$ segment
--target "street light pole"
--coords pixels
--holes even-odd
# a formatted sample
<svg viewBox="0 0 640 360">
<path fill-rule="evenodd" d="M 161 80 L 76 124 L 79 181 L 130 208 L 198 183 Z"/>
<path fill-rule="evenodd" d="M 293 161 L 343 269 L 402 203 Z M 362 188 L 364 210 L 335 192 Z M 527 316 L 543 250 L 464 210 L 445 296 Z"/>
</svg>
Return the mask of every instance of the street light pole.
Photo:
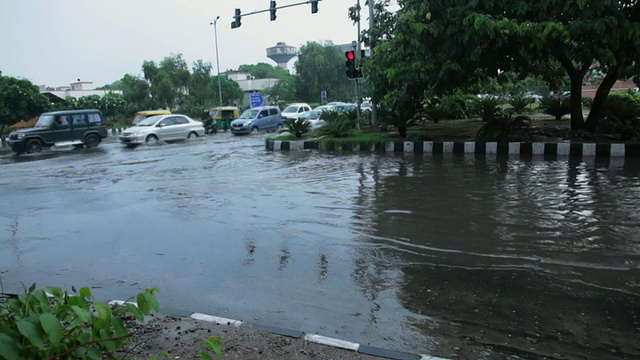
<svg viewBox="0 0 640 360">
<path fill-rule="evenodd" d="M 220 17 L 221 16 L 217 16 L 211 24 L 215 25 L 214 26 L 215 42 L 216 54 L 217 76 L 218 80 L 219 100 L 220 106 L 223 106 L 222 100 L 221 85 L 220 75 L 219 60 L 218 42 L 217 33 L 217 22 Z"/>
</svg>

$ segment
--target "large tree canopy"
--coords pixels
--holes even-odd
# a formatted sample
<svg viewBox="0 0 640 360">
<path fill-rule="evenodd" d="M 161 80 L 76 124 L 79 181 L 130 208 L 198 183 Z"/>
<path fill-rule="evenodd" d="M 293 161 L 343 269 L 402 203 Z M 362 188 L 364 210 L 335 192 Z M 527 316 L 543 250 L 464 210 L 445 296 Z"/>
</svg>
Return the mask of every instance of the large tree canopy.
<svg viewBox="0 0 640 360">
<path fill-rule="evenodd" d="M 0 76 L 0 135 L 6 126 L 10 126 L 22 120 L 28 120 L 48 110 L 51 105 L 47 97 L 39 92 L 39 88 L 28 80 L 15 78 L 7 76 Z"/>
<path fill-rule="evenodd" d="M 306 101 L 312 102 L 320 99 L 321 90 L 327 91 L 328 99 L 345 101 L 355 99 L 355 88 L 353 82 L 349 81 L 345 74 L 345 60 L 344 52 L 338 47 L 329 42 L 323 44 L 315 42 L 308 42 L 299 49 L 298 58 L 295 63 L 297 75 L 297 97 Z"/>
<path fill-rule="evenodd" d="M 640 65 L 636 61 L 640 56 L 640 6 L 637 0 L 494 0 L 490 1 L 472 0 L 399 0 L 401 8 L 392 24 L 384 23 L 385 29 L 376 29 L 379 36 L 385 35 L 376 47 L 374 59 L 369 65 L 374 85 L 402 84 L 436 94 L 448 92 L 455 88 L 467 87 L 478 79 L 497 76 L 501 71 L 512 71 L 525 75 L 542 75 L 551 83 L 559 76 L 558 70 L 569 76 L 571 84 L 571 125 L 574 130 L 585 128 L 594 130 L 602 114 L 604 102 L 616 80 L 638 76 Z M 585 74 L 594 67 L 605 74 L 596 94 L 589 118 L 585 121 L 582 114 L 581 89 Z"/>
</svg>

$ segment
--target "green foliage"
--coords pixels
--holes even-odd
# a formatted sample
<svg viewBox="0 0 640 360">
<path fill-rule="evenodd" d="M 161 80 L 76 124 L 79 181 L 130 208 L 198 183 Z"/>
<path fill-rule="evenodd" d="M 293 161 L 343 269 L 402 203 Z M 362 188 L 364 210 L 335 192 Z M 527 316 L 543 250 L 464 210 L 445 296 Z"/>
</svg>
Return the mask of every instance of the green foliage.
<svg viewBox="0 0 640 360">
<path fill-rule="evenodd" d="M 593 98 L 587 97 L 582 97 L 582 105 L 587 108 L 589 109 L 592 107 L 594 100 Z"/>
<path fill-rule="evenodd" d="M 486 142 L 492 141 L 499 142 L 522 141 L 530 141 L 531 139 L 530 129 L 531 125 L 531 119 L 527 116 L 521 115 L 515 116 L 509 112 L 500 111 L 492 118 L 485 122 L 476 135 L 476 140 Z"/>
<path fill-rule="evenodd" d="M 472 114 L 481 118 L 483 122 L 488 122 L 492 120 L 500 114 L 503 102 L 501 99 L 489 97 L 482 98 L 474 98 L 472 105 Z"/>
<path fill-rule="evenodd" d="M 327 123 L 315 132 L 320 136 L 328 136 L 333 138 L 337 138 L 346 137 L 350 135 L 353 130 L 356 126 L 356 122 L 350 119 L 344 114 L 339 114 L 333 111 L 326 111 L 322 113 L 322 118 Z"/>
<path fill-rule="evenodd" d="M 48 98 L 44 95 L 40 94 L 37 86 L 27 80 L 19 79 L 7 76 L 0 76 L 0 134 L 5 126 L 10 126 L 22 120 L 28 120 L 50 109 L 50 104 Z"/>
<path fill-rule="evenodd" d="M 287 131 L 296 136 L 296 138 L 301 138 L 303 134 L 309 131 L 311 124 L 307 120 L 298 118 L 297 119 L 285 122 L 286 130 Z"/>
<path fill-rule="evenodd" d="M 82 359 L 116 359 L 115 353 L 131 336 L 125 327 L 122 318 L 127 315 L 132 315 L 141 323 L 146 315 L 159 310 L 159 305 L 155 296 L 157 289 L 148 289 L 136 296 L 137 306 L 130 302 L 113 308 L 106 303 L 93 300 L 93 296 L 89 288 L 83 287 L 77 292 L 74 287 L 71 294 L 56 287 L 49 286 L 44 290 L 36 290 L 35 283 L 23 294 L 6 298 L 4 302 L 0 302 L 0 358 L 5 360 L 30 359 L 63 359 L 67 358 Z"/>
<path fill-rule="evenodd" d="M 267 63 L 262 62 L 254 65 L 248 64 L 239 65 L 238 72 L 245 72 L 249 73 L 256 78 L 270 78 L 285 79 L 291 76 L 287 70 L 278 66 L 274 66 Z"/>
<path fill-rule="evenodd" d="M 294 65 L 297 74 L 296 81 L 296 87 L 297 93 L 296 97 L 307 102 L 316 101 L 319 99 L 321 91 L 326 90 L 329 98 L 328 101 L 337 100 L 346 100 L 353 97 L 354 90 L 353 83 L 349 81 L 344 72 L 345 67 L 344 64 L 346 60 L 344 56 L 344 51 L 330 42 L 323 43 L 313 42 L 308 42 L 300 47 L 297 59 Z"/>
<path fill-rule="evenodd" d="M 620 135 L 621 140 L 625 140 L 633 138 L 640 138 L 640 96 L 633 94 L 611 94 L 607 99 L 605 107 L 605 115 L 598 127 L 598 132 L 605 133 L 611 133 Z"/>
<path fill-rule="evenodd" d="M 571 112 L 570 102 L 570 98 L 565 96 L 545 96 L 540 101 L 540 110 L 545 114 L 551 115 L 555 117 L 555 120 L 561 120 L 563 116 Z"/>
<path fill-rule="evenodd" d="M 511 111 L 515 113 L 516 114 L 523 114 L 529 111 L 529 106 L 535 102 L 534 98 L 530 98 L 522 96 L 513 96 L 509 101 L 509 103 L 512 107 Z"/>
</svg>

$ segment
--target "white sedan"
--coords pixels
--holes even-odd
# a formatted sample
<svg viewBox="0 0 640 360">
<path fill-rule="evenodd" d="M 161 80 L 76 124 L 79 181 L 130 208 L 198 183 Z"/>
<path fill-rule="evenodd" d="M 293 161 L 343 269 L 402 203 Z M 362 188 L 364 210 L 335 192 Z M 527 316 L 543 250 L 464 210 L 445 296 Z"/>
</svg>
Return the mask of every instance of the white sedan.
<svg viewBox="0 0 640 360">
<path fill-rule="evenodd" d="M 306 120 L 310 125 L 311 130 L 314 130 L 319 128 L 325 125 L 326 124 L 325 120 L 321 119 L 322 111 L 323 110 L 319 110 L 315 109 L 317 110 L 313 110 L 305 112 L 299 116 L 299 119 Z"/>
<path fill-rule="evenodd" d="M 166 141 L 187 140 L 196 138 L 200 136 L 204 136 L 205 132 L 202 122 L 194 120 L 187 116 L 176 114 L 171 114 L 167 115 L 158 115 L 149 117 L 141 121 L 135 126 L 124 130 L 119 137 L 120 142 L 131 147 L 141 144 L 154 144 L 160 141 Z"/>
</svg>

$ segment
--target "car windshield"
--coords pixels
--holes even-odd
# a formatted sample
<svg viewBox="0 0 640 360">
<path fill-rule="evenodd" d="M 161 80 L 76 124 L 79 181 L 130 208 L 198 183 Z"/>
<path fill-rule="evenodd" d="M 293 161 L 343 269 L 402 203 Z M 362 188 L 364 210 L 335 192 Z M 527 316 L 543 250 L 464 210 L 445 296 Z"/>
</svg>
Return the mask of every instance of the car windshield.
<svg viewBox="0 0 640 360">
<path fill-rule="evenodd" d="M 158 120 L 162 118 L 162 116 L 160 115 L 155 115 L 157 116 L 152 116 L 145 119 L 141 121 L 136 125 L 138 126 L 153 126 Z"/>
<path fill-rule="evenodd" d="M 41 115 L 35 125 L 35 127 L 49 127 L 52 125 L 54 118 L 54 116 L 52 115 Z"/>
<path fill-rule="evenodd" d="M 320 111 L 310 111 L 306 113 L 305 113 L 300 116 L 301 119 L 310 120 L 315 120 L 320 118 Z"/>
<path fill-rule="evenodd" d="M 259 111 L 260 110 L 245 110 L 247 111 L 243 112 L 239 119 L 251 119 L 255 118 Z"/>
<path fill-rule="evenodd" d="M 281 112 L 286 113 L 293 113 L 297 112 L 298 108 L 297 106 L 291 106 L 287 107 Z"/>
<path fill-rule="evenodd" d="M 209 114 L 212 117 L 217 117 L 221 115 L 221 111 L 219 110 L 211 110 Z"/>
</svg>

